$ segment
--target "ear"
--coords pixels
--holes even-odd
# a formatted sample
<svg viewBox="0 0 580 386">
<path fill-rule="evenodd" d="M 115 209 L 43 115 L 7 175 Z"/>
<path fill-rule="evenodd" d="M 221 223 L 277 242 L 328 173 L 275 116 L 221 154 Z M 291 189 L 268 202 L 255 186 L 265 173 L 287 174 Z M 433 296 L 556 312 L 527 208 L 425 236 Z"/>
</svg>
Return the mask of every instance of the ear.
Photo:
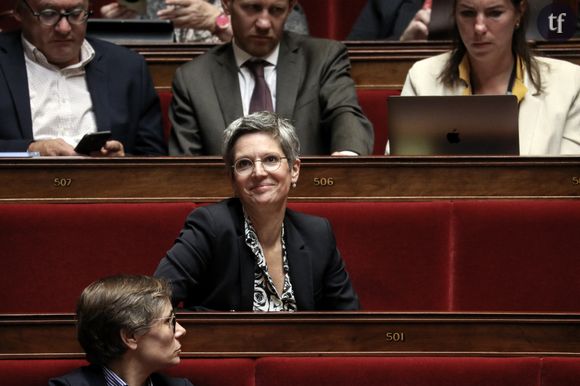
<svg viewBox="0 0 580 386">
<path fill-rule="evenodd" d="M 138 345 L 138 341 L 134 333 L 130 333 L 125 329 L 123 329 L 119 332 L 122 340 L 125 345 L 130 350 L 136 350 Z"/>
<path fill-rule="evenodd" d="M 297 183 L 299 177 L 300 167 L 301 162 L 300 159 L 296 159 L 293 164 L 291 170 L 291 182 L 295 184 L 296 183 Z"/>
</svg>

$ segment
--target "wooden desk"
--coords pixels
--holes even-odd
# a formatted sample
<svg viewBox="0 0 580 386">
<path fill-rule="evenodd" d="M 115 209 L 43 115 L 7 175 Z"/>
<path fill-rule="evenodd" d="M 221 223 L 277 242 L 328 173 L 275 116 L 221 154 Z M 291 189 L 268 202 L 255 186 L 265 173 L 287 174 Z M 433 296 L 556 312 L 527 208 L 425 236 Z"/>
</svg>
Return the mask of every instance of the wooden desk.
<svg viewBox="0 0 580 386">
<path fill-rule="evenodd" d="M 465 199 L 510 199 L 514 198 L 573 199 L 580 197 L 580 157 L 369 157 L 343 158 L 321 157 L 304 157 L 298 187 L 291 191 L 291 201 L 359 201 Z M 180 201 L 211 202 L 231 196 L 231 187 L 222 162 L 218 157 L 202 157 L 132 158 L 110 159 L 46 157 L 31 159 L 0 159 L 0 202 L 113 202 Z"/>
<path fill-rule="evenodd" d="M 178 321 L 189 331 L 181 340 L 184 357 L 238 357 L 324 355 L 328 356 L 389 355 L 502 356 L 580 356 L 580 315 L 513 314 L 361 313 L 331 313 L 278 313 L 178 313 Z M 58 315 L 0 315 L 0 359 L 17 358 L 57 358 L 82 357 L 82 351 L 76 340 L 74 318 L 72 314 Z"/>
<path fill-rule="evenodd" d="M 352 75 L 357 87 L 401 89 L 408 70 L 415 61 L 439 54 L 449 50 L 451 46 L 450 42 L 444 41 L 417 42 L 376 41 L 372 42 L 346 42 L 352 67 Z M 170 89 L 174 73 L 177 67 L 204 53 L 214 45 L 207 44 L 159 44 L 151 43 L 147 44 L 127 43 L 126 46 L 135 50 L 145 57 L 156 87 L 161 90 Z M 563 42 L 534 42 L 530 43 L 536 54 L 540 56 L 547 56 L 569 61 L 580 64 L 580 39 Z"/>
</svg>

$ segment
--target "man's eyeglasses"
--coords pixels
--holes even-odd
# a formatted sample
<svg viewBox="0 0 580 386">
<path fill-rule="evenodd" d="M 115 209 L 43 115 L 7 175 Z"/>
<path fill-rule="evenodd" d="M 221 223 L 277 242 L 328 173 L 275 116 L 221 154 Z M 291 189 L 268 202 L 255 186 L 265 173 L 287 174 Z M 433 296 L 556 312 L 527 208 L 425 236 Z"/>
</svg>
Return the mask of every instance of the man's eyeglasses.
<svg viewBox="0 0 580 386">
<path fill-rule="evenodd" d="M 71 24 L 79 25 L 85 23 L 92 12 L 83 8 L 75 8 L 69 11 L 60 11 L 60 12 L 50 8 L 44 9 L 38 12 L 35 11 L 26 0 L 21 0 L 28 8 L 32 14 L 38 19 L 41 24 L 48 26 L 54 26 L 60 22 L 63 17 Z"/>
<path fill-rule="evenodd" d="M 271 154 L 267 155 L 261 159 L 252 160 L 248 158 L 243 158 L 236 160 L 232 167 L 237 174 L 241 176 L 248 176 L 254 171 L 255 167 L 255 163 L 261 162 L 263 167 L 265 171 L 269 172 L 273 172 L 279 169 L 282 160 L 288 157 L 282 157 L 276 154 Z"/>
</svg>

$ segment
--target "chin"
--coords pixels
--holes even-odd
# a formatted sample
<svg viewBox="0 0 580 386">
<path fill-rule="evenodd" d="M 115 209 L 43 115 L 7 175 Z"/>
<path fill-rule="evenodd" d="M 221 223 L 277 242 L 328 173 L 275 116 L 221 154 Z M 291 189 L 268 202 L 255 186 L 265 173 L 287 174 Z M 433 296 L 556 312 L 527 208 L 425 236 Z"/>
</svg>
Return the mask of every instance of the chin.
<svg viewBox="0 0 580 386">
<path fill-rule="evenodd" d="M 274 50 L 275 46 L 271 46 L 270 44 L 266 44 L 262 45 L 254 45 L 251 47 L 249 47 L 248 53 L 256 57 L 264 57 L 268 55 Z"/>
</svg>

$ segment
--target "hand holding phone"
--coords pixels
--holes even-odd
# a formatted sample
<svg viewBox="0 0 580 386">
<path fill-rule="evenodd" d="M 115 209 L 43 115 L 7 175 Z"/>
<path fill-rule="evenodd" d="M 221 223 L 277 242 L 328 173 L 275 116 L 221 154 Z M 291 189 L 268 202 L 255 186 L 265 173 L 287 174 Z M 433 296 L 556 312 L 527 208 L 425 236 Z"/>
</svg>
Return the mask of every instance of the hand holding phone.
<svg viewBox="0 0 580 386">
<path fill-rule="evenodd" d="M 89 155 L 93 152 L 98 152 L 105 144 L 111 137 L 111 131 L 102 131 L 84 135 L 80 142 L 79 142 L 75 148 L 75 151 L 80 154 Z"/>
</svg>

